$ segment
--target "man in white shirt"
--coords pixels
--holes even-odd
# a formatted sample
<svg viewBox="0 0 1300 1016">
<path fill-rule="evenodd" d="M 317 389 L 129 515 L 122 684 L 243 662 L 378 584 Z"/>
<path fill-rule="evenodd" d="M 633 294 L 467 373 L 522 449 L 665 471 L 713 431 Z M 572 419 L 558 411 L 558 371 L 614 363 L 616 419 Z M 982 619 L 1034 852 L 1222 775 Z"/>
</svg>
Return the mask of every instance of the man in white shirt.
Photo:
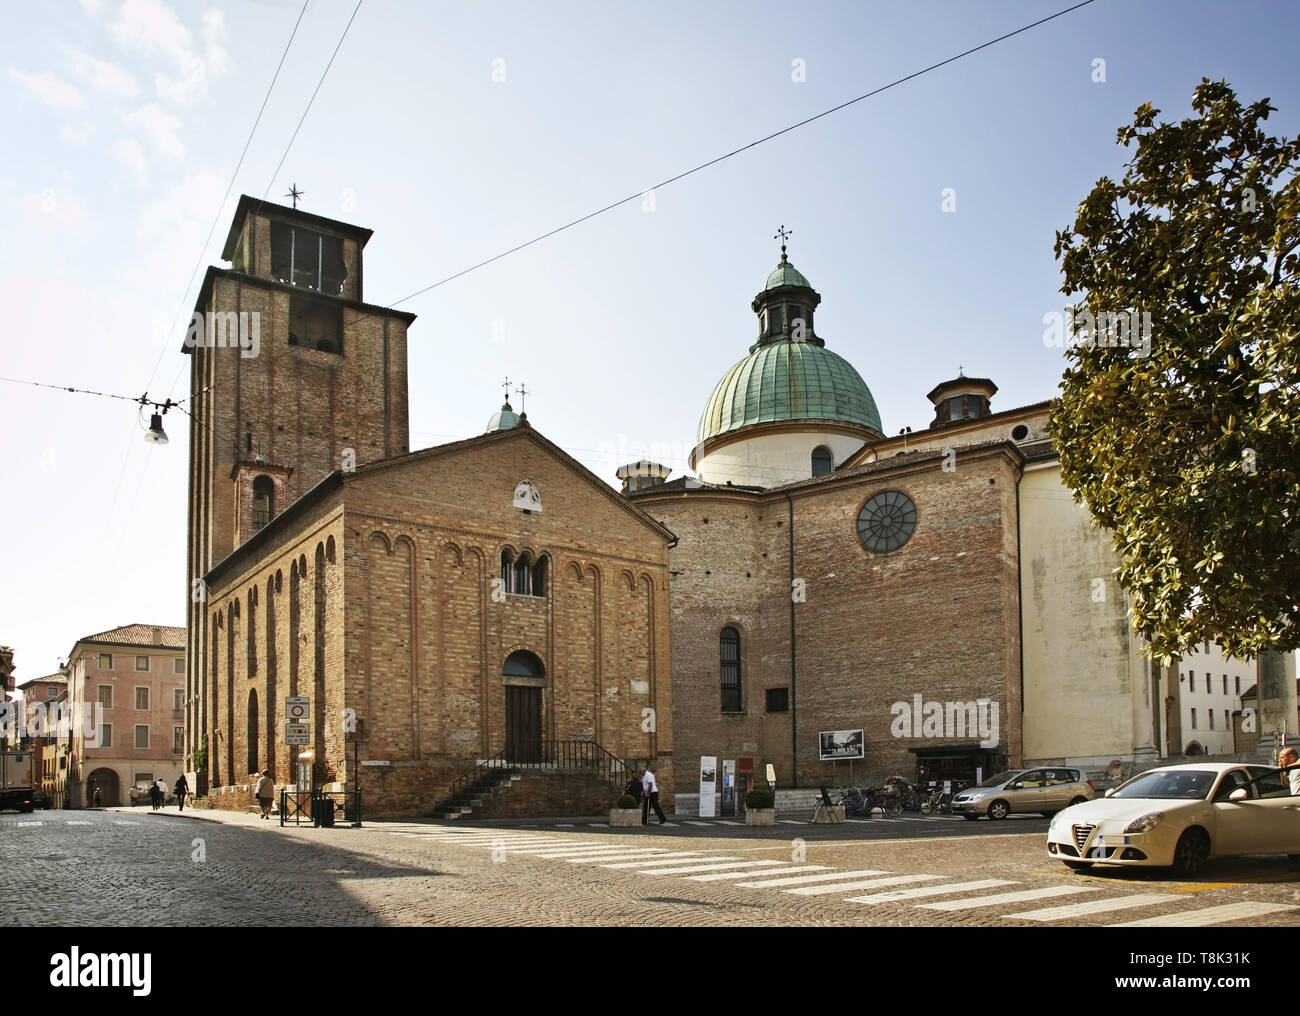
<svg viewBox="0 0 1300 1016">
<path fill-rule="evenodd" d="M 1284 767 L 1295 767 L 1300 757 L 1294 748 L 1286 747 L 1282 751 L 1279 757 L 1279 766 Z M 1293 768 L 1285 774 L 1288 778 L 1291 795 L 1296 796 L 1300 795 L 1300 768 Z"/>
<path fill-rule="evenodd" d="M 643 768 L 641 774 L 644 795 L 642 808 L 643 814 L 642 825 L 648 824 L 649 808 L 653 807 L 661 825 L 666 823 L 666 819 L 658 803 L 658 789 L 654 773 L 647 768 Z"/>
</svg>

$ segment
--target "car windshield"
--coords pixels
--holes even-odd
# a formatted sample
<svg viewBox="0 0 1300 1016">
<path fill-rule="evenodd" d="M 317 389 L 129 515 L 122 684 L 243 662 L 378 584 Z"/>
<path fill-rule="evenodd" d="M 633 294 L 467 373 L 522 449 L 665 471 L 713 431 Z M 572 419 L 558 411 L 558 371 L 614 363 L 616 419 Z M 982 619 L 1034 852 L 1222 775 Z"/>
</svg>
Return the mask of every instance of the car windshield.
<svg viewBox="0 0 1300 1016">
<path fill-rule="evenodd" d="M 1026 771 L 1018 770 L 1013 771 L 1007 771 L 985 778 L 978 786 L 987 787 L 994 787 L 1002 785 L 1009 782 L 1018 776 L 1022 775 Z"/>
<path fill-rule="evenodd" d="M 1210 771 L 1168 770 L 1156 770 L 1139 776 L 1112 794 L 1112 798 L 1181 799 L 1206 799 L 1218 774 Z"/>
</svg>

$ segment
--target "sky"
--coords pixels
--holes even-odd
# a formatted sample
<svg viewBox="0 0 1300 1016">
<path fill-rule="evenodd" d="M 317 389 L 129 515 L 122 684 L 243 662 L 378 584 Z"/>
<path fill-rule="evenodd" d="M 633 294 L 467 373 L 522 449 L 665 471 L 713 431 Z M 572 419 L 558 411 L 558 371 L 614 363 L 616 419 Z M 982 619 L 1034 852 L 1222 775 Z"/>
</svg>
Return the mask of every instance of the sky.
<svg viewBox="0 0 1300 1016">
<path fill-rule="evenodd" d="M 858 369 L 875 396 L 886 434 L 926 426 L 934 415 L 924 393 L 959 372 L 996 381 L 995 412 L 1053 398 L 1063 368 L 1062 349 L 1044 346 L 1044 317 L 1066 306 L 1052 243 L 1098 178 L 1121 175 L 1126 156 L 1114 136 L 1145 101 L 1181 120 L 1202 77 L 1226 78 L 1244 102 L 1272 98 L 1271 134 L 1300 134 L 1299 6 L 1288 0 L 1101 0 L 905 82 L 662 187 L 659 183 L 798 122 L 1069 7 L 1076 0 L 873 0 L 866 2 L 491 3 L 307 0 L 287 0 L 218 3 L 146 0 L 6 4 L 0 70 L 6 141 L 0 183 L 0 377 L 127 396 L 121 400 L 0 381 L 6 422 L 0 444 L 8 469 L 0 561 L 0 642 L 13 646 L 19 683 L 54 671 L 79 638 L 127 623 L 184 624 L 187 419 L 174 409 L 164 419 L 169 445 L 145 444 L 148 415 L 127 398 L 184 399 L 189 392 L 182 338 L 205 267 L 216 263 L 240 194 L 282 203 L 295 183 L 305 210 L 375 230 L 365 253 L 365 300 L 418 314 L 408 336 L 411 449 L 478 435 L 501 402 L 504 378 L 527 385 L 526 412 L 536 428 L 612 485 L 618 465 L 648 456 L 682 476 L 710 390 L 757 336 L 750 303 L 779 258 L 778 226 L 792 231 L 788 255 L 822 296 L 816 332 Z M 440 286 L 426 287 L 628 196 L 634 200 Z"/>
</svg>

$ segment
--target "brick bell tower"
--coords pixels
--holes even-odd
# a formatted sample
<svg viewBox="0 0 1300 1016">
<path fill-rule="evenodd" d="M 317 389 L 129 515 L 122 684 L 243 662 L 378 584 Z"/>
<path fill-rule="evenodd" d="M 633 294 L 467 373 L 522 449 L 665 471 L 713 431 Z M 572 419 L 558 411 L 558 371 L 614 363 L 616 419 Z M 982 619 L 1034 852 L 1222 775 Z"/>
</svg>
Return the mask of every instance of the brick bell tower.
<svg viewBox="0 0 1300 1016">
<path fill-rule="evenodd" d="M 211 658 L 204 575 L 334 470 L 351 468 L 409 452 L 406 332 L 415 315 L 363 303 L 363 252 L 372 230 L 241 195 L 222 253 L 230 268 L 208 267 L 181 350 L 190 357 L 190 463 L 188 488 L 186 766 L 190 770 L 210 728 L 209 713 L 215 688 L 208 675 Z M 221 753 L 210 743 L 205 771 L 212 772 Z"/>
</svg>

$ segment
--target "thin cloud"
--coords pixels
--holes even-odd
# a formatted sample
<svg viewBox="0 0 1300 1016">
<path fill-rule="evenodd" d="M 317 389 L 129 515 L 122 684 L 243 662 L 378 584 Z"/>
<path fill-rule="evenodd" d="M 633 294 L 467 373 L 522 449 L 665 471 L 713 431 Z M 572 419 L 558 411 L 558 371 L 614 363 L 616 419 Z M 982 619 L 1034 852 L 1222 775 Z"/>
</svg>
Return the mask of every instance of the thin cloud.
<svg viewBox="0 0 1300 1016">
<path fill-rule="evenodd" d="M 84 123 L 79 127 L 64 126 L 59 133 L 62 139 L 74 144 L 85 144 L 93 135 L 93 127 L 88 121 Z"/>
<path fill-rule="evenodd" d="M 156 89 L 161 98 L 179 105 L 189 105 L 206 95 L 208 82 L 223 73 L 228 64 L 228 54 L 224 47 L 226 32 L 223 14 L 213 10 L 203 16 L 202 52 L 196 51 L 193 34 L 180 20 L 172 9 L 158 0 L 126 0 L 117 18 L 108 29 L 120 46 L 159 58 L 173 65 L 174 70 L 160 71 L 155 76 Z"/>
<path fill-rule="evenodd" d="M 142 147 L 136 139 L 120 139 L 111 145 L 109 151 L 119 163 L 131 171 L 136 180 L 141 183 L 147 182 L 148 176 L 147 166 Z"/>
<path fill-rule="evenodd" d="M 159 153 L 170 159 L 181 159 L 185 153 L 185 146 L 176 133 L 181 124 L 180 119 L 164 111 L 156 104 L 151 103 L 138 109 L 123 115 L 123 120 L 126 124 L 139 127 Z"/>
<path fill-rule="evenodd" d="M 55 108 L 64 108 L 77 109 L 84 108 L 85 102 L 80 92 L 73 86 L 61 80 L 51 73 L 30 74 L 12 67 L 8 73 L 11 79 L 20 83 L 36 94 L 47 104 Z"/>
<path fill-rule="evenodd" d="M 141 92 L 141 87 L 131 74 L 117 65 L 97 59 L 80 50 L 70 49 L 69 53 L 76 73 L 89 82 L 91 87 L 96 91 L 124 97 L 133 97 Z"/>
</svg>

